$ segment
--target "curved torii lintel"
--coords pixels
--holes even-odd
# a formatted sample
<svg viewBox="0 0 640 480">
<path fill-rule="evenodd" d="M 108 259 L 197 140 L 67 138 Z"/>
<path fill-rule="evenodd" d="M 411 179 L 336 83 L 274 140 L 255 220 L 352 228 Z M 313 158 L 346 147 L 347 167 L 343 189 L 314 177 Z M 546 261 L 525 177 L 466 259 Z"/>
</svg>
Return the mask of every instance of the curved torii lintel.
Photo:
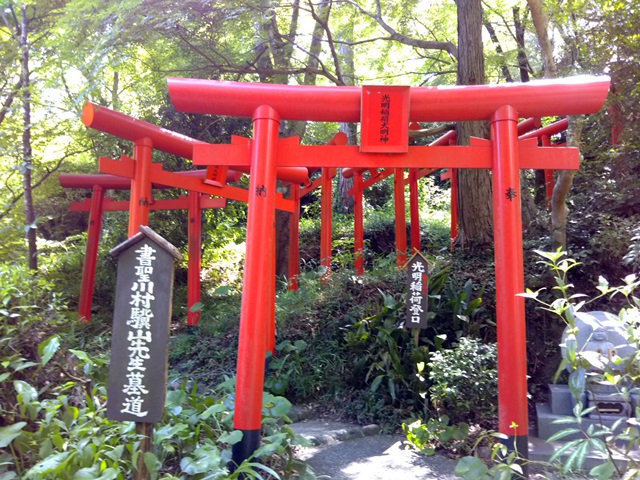
<svg viewBox="0 0 640 480">
<path fill-rule="evenodd" d="M 594 113 L 602 107 L 609 90 L 610 78 L 606 76 L 577 76 L 568 78 L 493 85 L 419 87 L 412 87 L 410 91 L 410 120 L 418 122 L 439 121 L 467 121 L 488 119 L 499 107 L 507 104 L 512 106 L 521 118 Z M 258 106 L 270 105 L 283 120 L 304 120 L 328 122 L 360 122 L 362 88 L 358 87 L 305 86 L 251 83 L 178 78 L 169 78 L 168 83 L 170 97 L 177 110 L 186 112 L 251 117 Z"/>
</svg>

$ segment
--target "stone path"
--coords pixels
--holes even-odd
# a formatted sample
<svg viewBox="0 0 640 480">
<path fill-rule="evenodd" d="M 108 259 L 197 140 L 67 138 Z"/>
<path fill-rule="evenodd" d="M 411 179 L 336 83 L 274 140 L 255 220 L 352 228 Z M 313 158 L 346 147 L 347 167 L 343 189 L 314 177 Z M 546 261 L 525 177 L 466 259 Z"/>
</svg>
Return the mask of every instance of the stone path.
<svg viewBox="0 0 640 480">
<path fill-rule="evenodd" d="M 456 461 L 440 455 L 426 457 L 406 448 L 403 435 L 378 435 L 379 429 L 374 425 L 362 427 L 332 421 L 316 420 L 297 423 L 291 425 L 296 432 L 311 440 L 316 446 L 301 449 L 297 457 L 307 462 L 319 478 L 338 480 L 451 480 L 458 478 L 453 474 Z"/>
<path fill-rule="evenodd" d="M 381 435 L 377 425 L 360 426 L 326 420 L 305 420 L 294 423 L 290 426 L 299 434 L 310 440 L 313 446 L 300 449 L 297 456 L 308 464 L 319 479 L 336 480 L 452 480 L 459 478 L 454 475 L 456 460 L 439 454 L 429 457 L 421 455 L 409 447 L 403 435 Z M 529 459 L 536 461 L 546 461 L 562 443 L 558 442 L 548 443 L 530 435 L 529 440 Z M 577 474 L 570 477 L 563 477 L 556 472 L 548 473 L 538 465 L 531 465 L 529 480 L 548 480 L 562 478 L 585 479 L 589 476 Z M 587 471 L 594 466 L 603 462 L 603 457 L 596 455 L 591 455 L 584 464 Z"/>
</svg>

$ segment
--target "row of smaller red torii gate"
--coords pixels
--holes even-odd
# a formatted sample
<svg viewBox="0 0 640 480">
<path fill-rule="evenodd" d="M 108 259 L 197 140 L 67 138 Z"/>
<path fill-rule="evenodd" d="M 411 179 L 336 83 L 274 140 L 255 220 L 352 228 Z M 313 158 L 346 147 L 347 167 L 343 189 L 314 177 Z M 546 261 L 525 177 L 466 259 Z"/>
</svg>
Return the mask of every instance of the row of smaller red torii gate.
<svg viewBox="0 0 640 480">
<path fill-rule="evenodd" d="M 191 192 L 189 200 L 190 225 L 198 222 L 203 194 L 250 202 L 240 331 L 234 427 L 243 432 L 243 440 L 234 446 L 234 460 L 237 464 L 250 457 L 259 446 L 266 351 L 272 350 L 275 340 L 275 208 L 296 212 L 291 200 L 276 195 L 276 178 L 288 177 L 297 185 L 309 183 L 306 169 L 322 169 L 323 192 L 330 192 L 330 180 L 336 168 L 352 168 L 356 205 L 361 204 L 362 171 L 369 169 L 396 172 L 396 193 L 404 190 L 404 168 L 425 172 L 432 169 L 487 168 L 492 169 L 498 342 L 499 418 L 500 432 L 507 436 L 506 444 L 526 455 L 528 426 L 526 366 L 526 331 L 523 299 L 516 295 L 524 290 L 519 169 L 578 169 L 579 161 L 578 149 L 540 147 L 536 138 L 518 139 L 518 118 L 594 113 L 603 106 L 609 87 L 608 77 L 578 77 L 570 79 L 490 86 L 450 87 L 314 87 L 256 84 L 186 79 L 169 79 L 169 93 L 178 111 L 252 117 L 254 121 L 253 140 L 234 137 L 230 145 L 210 145 L 167 131 L 155 138 L 148 125 L 114 112 L 89 106 L 82 117 L 87 125 L 135 142 L 134 159 L 100 159 L 100 171 L 131 179 L 130 236 L 148 221 L 152 185 L 186 189 Z M 408 129 L 411 122 L 466 121 L 490 120 L 491 140 L 473 139 L 469 147 L 433 145 L 424 147 L 408 145 Z M 362 123 L 361 146 L 349 146 L 338 137 L 327 146 L 301 146 L 296 138 L 278 139 L 280 120 L 297 120 Z M 207 166 L 206 173 L 170 173 L 151 161 L 153 148 L 193 159 L 194 164 Z M 251 171 L 249 191 L 225 184 L 235 169 Z M 104 186 L 94 187 L 90 228 L 99 228 L 99 213 Z M 401 243 L 406 226 L 398 228 L 397 249 L 402 255 L 407 249 Z M 323 262 L 330 258 L 330 227 L 324 250 L 321 254 Z M 356 244 L 356 261 L 362 261 L 362 245 Z M 398 195 L 395 206 L 404 209 L 404 199 Z M 356 242 L 363 228 L 356 223 Z M 190 256 L 199 259 L 190 242 Z M 87 260 L 95 259 L 94 251 L 88 252 Z M 82 189 L 98 184 L 83 183 Z M 197 281 L 190 270 L 189 281 Z M 363 216 L 356 211 L 356 222 Z"/>
<path fill-rule="evenodd" d="M 187 326 L 199 325 L 200 310 L 194 307 L 201 301 L 202 209 L 226 208 L 226 198 L 239 199 L 246 195 L 235 189 L 222 191 L 221 186 L 239 181 L 242 171 L 227 171 L 225 180 L 214 181 L 211 170 L 190 170 L 177 173 L 188 179 L 190 189 L 197 185 L 201 188 L 175 199 L 153 199 L 153 188 L 177 188 L 169 184 L 160 185 L 149 179 L 151 185 L 143 189 L 150 196 L 140 206 L 151 211 L 164 210 L 187 210 L 189 218 L 188 239 L 188 267 Z M 113 160 L 104 158 L 100 167 L 104 171 L 116 171 L 116 175 L 106 174 L 61 174 L 58 179 L 62 187 L 73 189 L 92 189 L 92 196 L 84 201 L 70 203 L 70 211 L 89 212 L 89 225 L 84 267 L 81 283 L 78 312 L 80 321 L 90 322 L 102 218 L 105 211 L 134 211 L 130 218 L 130 236 L 136 231 L 136 218 L 140 218 L 129 200 L 115 201 L 104 194 L 109 190 L 133 191 L 134 169 L 120 170 Z M 395 173 L 394 190 L 396 221 L 396 246 L 398 267 L 406 264 L 407 248 L 405 198 L 405 184 L 410 185 L 410 242 L 412 251 L 420 250 L 420 223 L 418 203 L 418 180 L 438 170 L 410 168 L 406 177 L 402 168 L 399 176 L 397 169 L 345 168 L 341 174 L 346 178 L 354 178 L 354 184 L 349 193 L 355 197 L 354 250 L 355 270 L 358 275 L 364 275 L 364 228 L 363 191 Z M 299 235 L 300 199 L 321 186 L 321 265 L 330 268 L 332 252 L 332 180 L 336 169 L 328 169 L 312 182 L 304 171 L 284 171 L 280 177 L 291 182 L 290 202 L 280 201 L 278 207 L 291 214 L 288 277 L 290 290 L 297 290 L 299 267 Z M 136 142 L 142 138 L 150 138 L 157 149 L 178 155 L 188 154 L 190 145 L 200 142 L 104 107 L 89 103 L 84 108 L 84 119 L 87 126 Z M 537 138 L 541 146 L 551 146 L 551 136 L 565 131 L 569 121 L 565 118 L 540 129 L 540 118 L 530 118 L 518 124 L 519 140 Z M 441 179 L 451 178 L 451 241 L 457 237 L 458 219 L 457 169 L 450 169 L 441 174 Z M 450 131 L 428 145 L 433 146 L 456 145 L 456 131 Z M 553 186 L 553 170 L 545 170 L 547 199 L 550 199 Z M 338 132 L 328 144 L 346 145 L 346 135 Z M 131 159 L 124 156 L 121 162 L 130 163 Z M 121 131 L 122 125 L 133 127 Z M 368 171 L 370 176 L 366 179 L 362 176 Z"/>
</svg>

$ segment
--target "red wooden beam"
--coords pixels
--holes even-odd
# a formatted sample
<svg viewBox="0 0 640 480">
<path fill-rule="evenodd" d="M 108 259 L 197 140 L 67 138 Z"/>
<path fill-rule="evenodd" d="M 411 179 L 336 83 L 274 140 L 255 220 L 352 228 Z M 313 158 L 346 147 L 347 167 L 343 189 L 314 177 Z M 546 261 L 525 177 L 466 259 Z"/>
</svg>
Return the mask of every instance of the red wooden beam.
<svg viewBox="0 0 640 480">
<path fill-rule="evenodd" d="M 568 127 L 568 120 L 569 119 L 565 118 L 546 126 L 530 132 L 520 135 L 518 139 L 523 140 L 532 138 L 536 138 L 540 139 L 544 136 L 550 136 L 565 131 Z"/>
<path fill-rule="evenodd" d="M 407 154 L 361 153 L 358 146 L 305 146 L 282 143 L 278 150 L 278 166 L 332 167 L 337 168 L 351 167 L 356 168 L 419 168 L 492 168 L 491 151 L 491 143 L 486 143 L 467 146 L 410 146 Z M 575 148 L 566 148 L 560 149 L 537 147 L 537 143 L 526 140 L 520 143 L 520 167 L 527 169 L 579 169 L 579 151 Z M 215 153 L 220 145 L 205 145 L 194 148 L 194 165 L 212 165 L 224 162 L 233 167 L 247 164 L 248 158 L 237 156 L 223 159 Z"/>
<path fill-rule="evenodd" d="M 102 186 L 106 190 L 130 190 L 131 186 L 130 177 L 126 178 L 121 176 L 102 174 L 60 174 L 58 178 L 60 185 L 64 188 L 92 188 L 96 185 Z M 182 175 L 195 177 L 204 179 L 206 175 L 206 168 L 201 170 L 179 171 L 173 173 L 178 173 Z M 233 171 L 229 171 L 226 180 L 231 183 L 237 182 L 241 176 L 241 172 Z M 171 186 L 152 183 L 152 188 L 162 189 L 173 188 Z"/>
<path fill-rule="evenodd" d="M 194 139 L 129 116 L 120 112 L 88 102 L 83 107 L 82 122 L 88 127 L 134 142 L 141 138 L 149 138 L 156 149 L 191 160 L 194 145 L 202 142 Z"/>
<path fill-rule="evenodd" d="M 82 122 L 88 127 L 134 142 L 142 138 L 149 138 L 155 149 L 189 159 L 193 159 L 193 148 L 197 145 L 209 145 L 206 143 L 192 138 L 129 116 L 120 112 L 88 102 L 83 107 Z M 286 182 L 308 183 L 308 170 L 303 167 L 296 167 L 292 169 L 285 168 L 278 171 L 278 178 Z M 236 137 L 242 139 L 236 144 L 223 146 L 235 152 L 239 150 L 248 156 L 249 140 Z M 218 151 L 224 156 L 224 148 Z"/>
<path fill-rule="evenodd" d="M 148 207 L 151 211 L 174 210 L 188 210 L 190 207 L 190 201 L 188 196 L 181 196 L 175 199 L 157 199 Z M 130 200 L 125 200 L 117 201 L 110 198 L 104 198 L 102 211 L 128 211 L 130 206 Z M 226 199 L 220 198 L 215 198 L 201 197 L 201 208 L 205 209 L 226 208 Z M 91 199 L 85 199 L 87 200 L 70 203 L 70 211 L 80 212 L 91 211 Z"/>
<path fill-rule="evenodd" d="M 580 76 L 570 78 L 495 85 L 421 87 L 412 87 L 410 93 L 410 120 L 415 122 L 485 120 L 491 116 L 496 109 L 506 104 L 512 105 L 521 117 L 536 117 L 590 113 L 598 111 L 604 102 L 609 90 L 609 77 Z M 261 105 L 268 105 L 278 112 L 282 119 L 330 122 L 360 122 L 362 87 L 301 86 L 220 81 L 198 79 L 170 78 L 168 82 L 170 98 L 178 111 L 197 113 L 251 117 L 255 108 Z"/>
<path fill-rule="evenodd" d="M 179 173 L 166 171 L 162 169 L 162 164 L 153 164 L 150 173 L 151 182 L 170 186 L 172 188 L 178 188 L 190 191 L 194 191 L 209 195 L 222 197 L 227 199 L 247 202 L 249 194 L 247 190 L 241 188 L 228 185 L 221 187 L 205 184 L 198 177 L 186 176 Z M 126 177 L 131 175 L 134 167 L 133 160 L 123 155 L 121 160 L 116 160 L 104 157 L 100 157 L 99 166 L 100 171 L 109 174 Z M 282 194 L 277 194 L 276 199 L 276 203 L 277 209 L 290 212 L 294 209 L 293 201 L 283 198 Z"/>
</svg>

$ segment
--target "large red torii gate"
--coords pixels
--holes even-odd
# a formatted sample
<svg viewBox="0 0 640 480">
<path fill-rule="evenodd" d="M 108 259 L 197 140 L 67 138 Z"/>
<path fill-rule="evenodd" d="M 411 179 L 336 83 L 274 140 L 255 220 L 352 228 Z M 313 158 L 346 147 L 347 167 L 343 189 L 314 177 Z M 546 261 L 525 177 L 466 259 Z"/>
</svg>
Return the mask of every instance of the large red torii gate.
<svg viewBox="0 0 640 480">
<path fill-rule="evenodd" d="M 517 118 L 594 113 L 603 106 L 609 87 L 609 77 L 577 77 L 520 84 L 411 88 L 408 101 L 410 121 L 455 121 L 490 120 L 491 140 L 473 139 L 469 147 L 407 147 L 405 153 L 364 153 L 356 146 L 302 146 L 294 139 L 278 139 L 280 120 L 303 120 L 337 122 L 360 122 L 363 91 L 360 87 L 324 87 L 259 84 L 188 79 L 169 79 L 169 92 L 176 109 L 187 112 L 252 117 L 254 124 L 253 140 L 248 151 L 216 145 L 194 145 L 194 163 L 208 165 L 251 166 L 244 286 L 241 317 L 234 427 L 243 431 L 243 440 L 234 446 L 234 461 L 238 463 L 250 457 L 259 446 L 266 343 L 273 330 L 268 324 L 275 300 L 273 257 L 275 249 L 274 237 L 276 168 L 287 166 L 327 167 L 448 168 L 492 168 L 498 345 L 499 418 L 500 432 L 506 435 L 508 447 L 527 454 L 528 420 L 526 366 L 526 337 L 524 301 L 518 296 L 524 289 L 519 169 L 524 168 L 578 169 L 578 149 L 537 147 L 537 139 L 518 141 Z M 220 161 L 221 146 L 227 155 Z M 399 130 L 409 126 L 395 125 Z"/>
</svg>

